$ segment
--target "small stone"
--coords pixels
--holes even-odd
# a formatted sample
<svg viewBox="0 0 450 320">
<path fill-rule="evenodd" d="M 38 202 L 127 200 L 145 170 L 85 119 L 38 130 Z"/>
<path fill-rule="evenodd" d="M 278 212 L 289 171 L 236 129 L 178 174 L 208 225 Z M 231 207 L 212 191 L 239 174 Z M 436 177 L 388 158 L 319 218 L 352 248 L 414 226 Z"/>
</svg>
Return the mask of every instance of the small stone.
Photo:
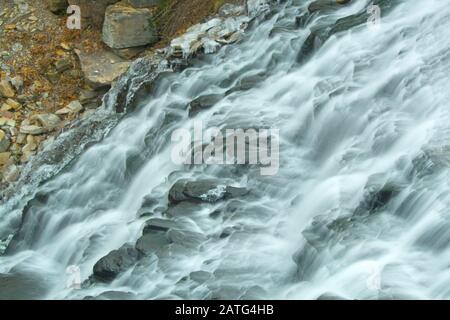
<svg viewBox="0 0 450 320">
<path fill-rule="evenodd" d="M 19 43 L 15 43 L 14 45 L 13 43 L 12 50 L 14 52 L 19 53 L 23 51 L 23 45 Z"/>
<path fill-rule="evenodd" d="M 19 133 L 16 140 L 16 143 L 21 145 L 25 144 L 26 140 L 26 136 L 27 138 L 26 134 L 20 133 Z"/>
<path fill-rule="evenodd" d="M 29 125 L 23 126 L 23 124 L 20 128 L 20 133 L 27 134 L 35 135 L 39 135 L 47 132 L 47 130 L 42 127 L 35 125 Z"/>
<path fill-rule="evenodd" d="M 24 83 L 24 81 L 22 77 L 20 76 L 16 76 L 14 77 L 9 79 L 9 80 L 11 84 L 17 91 L 21 91 L 23 87 Z"/>
<path fill-rule="evenodd" d="M 24 147 L 23 150 L 24 151 L 36 151 L 36 150 L 38 146 L 36 140 L 36 138 L 32 135 L 28 135 L 26 139 L 27 143 Z"/>
<path fill-rule="evenodd" d="M 14 109 L 8 104 L 4 103 L 0 108 L 0 111 L 11 111 L 9 110 Z"/>
<path fill-rule="evenodd" d="M 13 88 L 9 82 L 6 80 L 4 79 L 0 81 L 0 96 L 2 96 L 6 98 L 12 98 L 15 96 L 15 92 Z"/>
<path fill-rule="evenodd" d="M 11 108 L 16 110 L 21 108 L 21 104 L 15 100 L 14 100 L 10 98 L 9 97 L 6 101 L 6 104 L 10 106 Z"/>
<path fill-rule="evenodd" d="M 10 183 L 17 181 L 20 175 L 20 172 L 18 168 L 15 164 L 10 164 L 6 169 L 3 174 L 5 180 Z"/>
<path fill-rule="evenodd" d="M 14 120 L 4 117 L 0 117 L 0 126 L 6 126 L 15 127 L 16 123 Z"/>
<path fill-rule="evenodd" d="M 33 117 L 33 119 L 35 119 L 45 128 L 51 131 L 52 130 L 54 129 L 60 124 L 61 120 L 57 115 L 51 114 L 40 114 Z"/>
<path fill-rule="evenodd" d="M 11 153 L 9 152 L 3 152 L 1 153 L 0 154 L 0 166 L 6 165 L 10 163 L 11 159 L 10 161 Z"/>
<path fill-rule="evenodd" d="M 0 130 L 0 152 L 6 152 L 9 148 L 11 143 L 9 138 L 7 137 L 6 133 L 2 130 Z"/>
<path fill-rule="evenodd" d="M 70 60 L 70 59 L 63 58 L 56 61 L 55 66 L 57 72 L 61 73 L 72 68 L 72 63 Z"/>
</svg>

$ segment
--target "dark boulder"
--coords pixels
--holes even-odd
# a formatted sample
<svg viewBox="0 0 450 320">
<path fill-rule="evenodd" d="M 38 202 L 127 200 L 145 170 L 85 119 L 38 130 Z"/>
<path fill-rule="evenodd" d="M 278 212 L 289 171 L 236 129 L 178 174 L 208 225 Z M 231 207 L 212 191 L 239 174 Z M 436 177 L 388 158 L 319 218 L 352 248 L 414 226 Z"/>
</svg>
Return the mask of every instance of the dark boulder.
<svg viewBox="0 0 450 320">
<path fill-rule="evenodd" d="M 228 186 L 217 180 L 184 181 L 180 180 L 173 185 L 169 192 L 169 202 L 172 204 L 176 204 L 184 201 L 214 203 L 225 199 L 243 196 L 248 194 L 248 189 Z"/>
<path fill-rule="evenodd" d="M 258 85 L 263 82 L 266 78 L 267 77 L 262 74 L 258 74 L 256 75 L 246 76 L 239 80 L 236 85 L 233 86 L 233 87 L 226 91 L 226 95 L 229 95 L 235 92 L 244 91 L 250 90 Z"/>
<path fill-rule="evenodd" d="M 146 256 L 147 256 L 153 253 L 157 253 L 170 244 L 170 242 L 165 232 L 157 232 L 155 233 L 147 233 L 138 239 L 135 247 L 137 251 Z"/>
<path fill-rule="evenodd" d="M 203 95 L 198 97 L 189 103 L 188 107 L 189 111 L 189 116 L 192 117 L 204 110 L 206 110 L 212 107 L 217 103 L 223 98 L 223 95 L 217 94 L 210 94 L 208 95 Z"/>
<path fill-rule="evenodd" d="M 155 219 L 151 219 L 146 222 L 144 227 L 143 232 L 144 235 L 149 233 L 162 232 L 166 232 L 173 228 L 176 228 L 180 226 L 174 221 L 165 219 L 153 218 Z"/>
<path fill-rule="evenodd" d="M 196 232 L 185 230 L 184 230 L 173 229 L 168 232 L 168 236 L 171 242 L 190 248 L 196 248 L 198 247 L 207 240 L 207 238 L 204 234 Z"/>
<path fill-rule="evenodd" d="M 94 278 L 98 281 L 105 282 L 109 282 L 113 280 L 121 273 L 127 270 L 135 264 L 139 259 L 139 253 L 132 245 L 127 244 L 118 249 L 119 250 L 114 250 L 101 259 L 94 265 L 93 270 Z"/>
<path fill-rule="evenodd" d="M 308 10 L 310 13 L 319 12 L 325 12 L 327 11 L 339 9 L 341 6 L 350 2 L 350 0 L 317 0 L 313 2 L 308 6 Z"/>
<path fill-rule="evenodd" d="M 45 296 L 48 291 L 48 287 L 44 280 L 37 275 L 39 274 L 33 274 L 28 272 L 18 271 L 12 271 L 11 273 L 5 274 L 0 274 L 0 300 L 30 300 L 41 299 Z"/>
<path fill-rule="evenodd" d="M 171 206 L 163 213 L 166 215 L 170 217 L 183 217 L 196 215 L 200 210 L 201 208 L 198 203 L 188 202 L 184 201 Z"/>
</svg>

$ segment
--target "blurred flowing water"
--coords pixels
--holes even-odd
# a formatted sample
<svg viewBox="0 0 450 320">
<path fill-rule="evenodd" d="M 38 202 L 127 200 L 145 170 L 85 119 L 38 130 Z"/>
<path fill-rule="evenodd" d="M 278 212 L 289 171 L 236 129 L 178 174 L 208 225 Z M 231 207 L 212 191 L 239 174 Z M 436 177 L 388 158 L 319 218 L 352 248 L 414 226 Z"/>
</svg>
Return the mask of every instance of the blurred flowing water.
<svg viewBox="0 0 450 320">
<path fill-rule="evenodd" d="M 449 86 L 450 62 L 450 0 L 399 1 L 393 9 L 383 14 L 378 29 L 361 25 L 331 37 L 307 60 L 298 63 L 298 56 L 309 30 L 361 11 L 370 1 L 360 1 L 336 11 L 311 17 L 305 26 L 296 27 L 295 18 L 305 12 L 308 1 L 281 2 L 270 14 L 254 23 L 239 43 L 223 47 L 219 52 L 194 60 L 192 65 L 180 73 L 167 74 L 158 81 L 152 95 L 138 108 L 123 118 L 104 140 L 91 146 L 64 170 L 35 190 L 14 246 L 0 260 L 0 287 L 15 298 L 80 299 L 90 296 L 125 293 L 128 297 L 141 299 L 178 298 L 198 299 L 219 298 L 244 298 L 311 299 L 330 297 L 356 299 L 399 298 L 439 299 L 450 298 L 450 190 L 449 185 L 450 147 Z M 96 262 L 111 251 L 139 239 L 145 218 L 139 218 L 137 213 L 145 196 L 151 194 L 162 208 L 167 207 L 167 192 L 178 179 L 199 179 L 214 177 L 251 190 L 250 197 L 213 204 L 199 204 L 197 210 L 177 219 L 204 238 L 199 248 L 176 243 L 134 265 L 112 282 L 84 286 L 78 290 L 66 288 L 66 267 L 79 265 L 82 281 L 88 279 Z M 206 127 L 239 128 L 277 127 L 281 132 L 280 169 L 276 176 L 260 176 L 259 168 L 231 166 L 175 166 L 170 159 L 170 134 L 175 128 L 189 127 L 194 120 L 203 120 Z M 210 109 L 189 118 L 185 106 L 199 95 L 222 94 L 246 80 L 252 86 L 227 95 Z M 0 210 L 3 229 L 21 213 L 5 204 Z M 195 280 L 194 274 L 202 275 L 207 279 Z"/>
</svg>

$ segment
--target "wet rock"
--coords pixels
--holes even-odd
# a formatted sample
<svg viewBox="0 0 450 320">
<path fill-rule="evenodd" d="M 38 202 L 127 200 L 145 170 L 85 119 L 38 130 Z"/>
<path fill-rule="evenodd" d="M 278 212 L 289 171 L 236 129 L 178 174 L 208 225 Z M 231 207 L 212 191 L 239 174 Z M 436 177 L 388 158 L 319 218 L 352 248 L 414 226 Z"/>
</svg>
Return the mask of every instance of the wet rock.
<svg viewBox="0 0 450 320">
<path fill-rule="evenodd" d="M 190 279 L 199 283 L 204 283 L 214 278 L 214 276 L 212 273 L 205 271 L 194 271 L 196 272 L 191 272 L 189 276 Z"/>
<path fill-rule="evenodd" d="M 244 15 L 246 10 L 244 6 L 236 5 L 230 3 L 226 3 L 219 9 L 218 14 L 223 17 L 227 17 L 234 16 Z"/>
<path fill-rule="evenodd" d="M 251 89 L 255 87 L 260 83 L 265 80 L 265 79 L 264 75 L 262 75 L 258 74 L 258 75 L 247 76 L 239 80 L 236 85 L 227 91 L 226 90 L 226 95 L 230 95 L 232 93 L 240 91 L 246 91 Z"/>
<path fill-rule="evenodd" d="M 179 227 L 179 224 L 174 221 L 165 219 L 154 218 L 147 221 L 146 222 L 144 227 L 143 232 L 144 235 L 149 233 L 160 232 L 166 232 L 170 229 Z"/>
<path fill-rule="evenodd" d="M 388 183 L 380 187 L 375 186 L 371 187 L 367 187 L 366 194 L 363 201 L 359 205 L 356 209 L 354 215 L 362 215 L 373 214 L 383 210 L 386 206 L 393 198 L 399 194 L 402 189 L 402 186 L 392 183 Z"/>
<path fill-rule="evenodd" d="M 416 157 L 412 160 L 413 170 L 413 174 L 422 177 L 438 172 L 444 168 L 450 167 L 450 146 L 444 146 L 434 147 L 429 147 L 425 149 Z"/>
<path fill-rule="evenodd" d="M 318 0 L 313 2 L 308 6 L 308 10 L 311 14 L 312 13 L 320 11 L 322 12 L 326 11 L 335 10 L 337 9 L 344 4 L 346 4 L 350 2 L 350 0 Z"/>
<path fill-rule="evenodd" d="M 0 126 L 2 126 L 15 127 L 16 123 L 15 120 L 8 118 L 4 117 L 0 117 Z"/>
<path fill-rule="evenodd" d="M 139 254 L 133 246 L 127 244 L 118 249 L 119 250 L 114 250 L 104 257 L 99 260 L 93 267 L 93 273 L 96 280 L 103 282 L 109 282 L 115 279 L 118 275 L 127 270 L 131 267 L 137 262 L 139 258 Z"/>
<path fill-rule="evenodd" d="M 106 291 L 95 297 L 89 296 L 83 299 L 86 300 L 105 300 L 109 301 L 113 300 L 136 300 L 138 296 L 130 292 L 112 291 Z"/>
<path fill-rule="evenodd" d="M 19 177 L 20 173 L 19 168 L 14 164 L 12 164 L 8 166 L 3 173 L 4 180 L 10 183 L 17 181 L 17 180 Z M 0 254 L 1 256 L 1 251 Z"/>
<path fill-rule="evenodd" d="M 13 98 L 15 95 L 15 91 L 9 82 L 5 79 L 1 80 L 0 81 L 0 97 L 9 98 Z"/>
<path fill-rule="evenodd" d="M 329 292 L 327 292 L 317 297 L 316 301 L 317 300 L 349 300 L 336 294 Z"/>
<path fill-rule="evenodd" d="M 202 111 L 210 108 L 220 101 L 223 97 L 223 95 L 217 94 L 211 94 L 207 95 L 203 95 L 197 98 L 190 102 L 188 106 L 189 112 L 189 116 L 191 117 Z"/>
<path fill-rule="evenodd" d="M 169 192 L 169 202 L 172 204 L 176 204 L 183 201 L 200 202 L 205 202 L 212 203 L 229 198 L 243 196 L 248 194 L 248 190 L 244 188 L 238 188 L 225 185 L 216 180 L 200 180 L 198 181 L 179 181 L 173 185 Z"/>
<path fill-rule="evenodd" d="M 13 236 L 14 235 L 10 234 L 4 239 L 0 239 L 0 256 L 4 254 L 5 253 L 7 248 L 13 237 Z"/>
<path fill-rule="evenodd" d="M 333 25 L 323 25 L 312 30 L 310 34 L 302 46 L 296 60 L 301 63 L 306 61 L 312 54 L 316 50 L 320 47 L 332 36 L 341 32 L 343 32 L 364 24 L 369 20 L 369 14 L 365 7 L 361 12 L 339 19 Z M 376 0 L 372 4 L 380 6 L 382 12 L 387 12 L 387 10 L 392 8 L 396 3 L 395 1 L 385 0 Z M 314 8 L 320 8 L 317 4 Z M 345 2 L 341 4 L 348 3 Z"/>
<path fill-rule="evenodd" d="M 201 53 L 208 54 L 216 52 L 220 48 L 222 44 L 227 44 L 235 42 L 240 39 L 241 35 L 248 25 L 249 18 L 245 16 L 241 16 L 237 17 L 233 17 L 223 18 L 219 17 L 212 19 L 205 23 L 191 26 L 183 36 L 173 39 L 170 45 L 170 55 L 172 58 L 186 60 L 183 59 Z"/>
<path fill-rule="evenodd" d="M 13 109 L 16 110 L 20 109 L 22 107 L 20 103 L 13 99 L 9 98 L 8 98 L 5 103 L 5 104 L 9 106 L 10 108 L 9 110 Z"/>
<path fill-rule="evenodd" d="M 308 13 L 304 13 L 296 17 L 295 20 L 295 25 L 298 29 L 300 27 L 302 28 L 306 27 L 308 20 L 310 16 Z"/>
<path fill-rule="evenodd" d="M 47 292 L 47 285 L 45 281 L 41 278 L 36 275 L 31 274 L 26 272 L 15 271 L 5 274 L 0 274 L 0 300 L 24 300 L 41 299 Z"/>
<path fill-rule="evenodd" d="M 157 253 L 161 250 L 166 246 L 170 244 L 170 242 L 165 232 L 153 232 L 145 234 L 137 240 L 135 249 L 144 255 L 149 255 L 153 253 Z"/>
<path fill-rule="evenodd" d="M 104 25 L 103 26 L 103 40 L 109 47 L 117 49 L 133 47 L 146 45 L 154 43 L 158 41 L 157 32 L 155 27 L 152 22 L 152 15 L 150 10 L 145 8 L 134 8 L 121 5 L 111 5 L 106 9 Z"/>
<path fill-rule="evenodd" d="M 199 207 L 198 203 L 195 203 L 183 201 L 175 205 L 171 205 L 165 212 L 164 210 L 164 214 L 170 217 L 186 217 L 195 215 L 199 212 L 201 208 Z"/>
<path fill-rule="evenodd" d="M 105 93 L 105 90 L 87 90 L 85 89 L 80 91 L 79 101 L 84 107 L 93 103 L 97 105 L 97 106 L 101 104 L 101 99 Z"/>
<path fill-rule="evenodd" d="M 111 52 L 105 50 L 92 53 L 85 53 L 80 50 L 76 49 L 75 52 L 79 58 L 84 76 L 87 82 L 92 88 L 97 89 L 103 87 L 109 87 L 112 83 L 115 80 L 127 70 L 131 63 L 122 59 Z"/>
<path fill-rule="evenodd" d="M 147 195 L 149 196 L 144 197 L 140 208 L 137 213 L 137 215 L 141 217 L 144 216 L 148 216 L 153 214 L 153 209 L 160 203 L 159 198 L 155 197 L 151 195 Z"/>
<path fill-rule="evenodd" d="M 172 229 L 168 231 L 168 238 L 169 238 L 171 242 L 190 248 L 196 248 L 198 247 L 207 240 L 206 236 L 200 233 L 186 230 Z"/>
<path fill-rule="evenodd" d="M 0 129 L 0 153 L 6 152 L 9 148 L 11 144 L 11 142 L 10 140 L 4 131 Z"/>
</svg>

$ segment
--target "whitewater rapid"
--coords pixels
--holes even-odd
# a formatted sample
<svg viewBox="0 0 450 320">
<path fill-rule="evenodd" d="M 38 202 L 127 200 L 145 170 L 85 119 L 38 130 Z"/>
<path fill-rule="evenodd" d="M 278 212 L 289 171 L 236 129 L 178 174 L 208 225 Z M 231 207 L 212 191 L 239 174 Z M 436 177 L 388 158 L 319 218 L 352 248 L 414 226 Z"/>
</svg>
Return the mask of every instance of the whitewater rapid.
<svg viewBox="0 0 450 320">
<path fill-rule="evenodd" d="M 358 1 L 337 11 L 311 17 L 305 26 L 295 26 L 295 18 L 305 12 L 309 1 L 291 0 L 278 4 L 271 13 L 253 23 L 240 42 L 223 47 L 219 52 L 194 60 L 192 65 L 180 73 L 169 74 L 159 80 L 153 92 L 135 111 L 131 112 L 100 142 L 91 146 L 62 172 L 33 190 L 34 201 L 20 230 L 21 239 L 8 254 L 0 257 L 0 275 L 15 275 L 18 286 L 14 296 L 47 299 L 80 299 L 113 291 L 139 299 L 182 298 L 193 299 L 228 298 L 314 299 L 328 295 L 352 299 L 400 298 L 450 299 L 450 179 L 450 119 L 449 115 L 450 87 L 450 0 L 399 1 L 398 5 L 383 15 L 377 29 L 362 25 L 331 37 L 306 61 L 299 63 L 297 57 L 310 29 L 360 11 L 370 2 Z M 77 289 L 66 288 L 68 266 L 80 267 L 82 282 L 90 277 L 95 263 L 102 257 L 126 243 L 134 244 L 140 236 L 145 219 L 136 215 L 145 196 L 151 194 L 163 208 L 167 205 L 167 194 L 172 185 L 181 178 L 192 180 L 211 177 L 232 180 L 234 184 L 252 191 L 250 197 L 213 204 L 200 204 L 196 212 L 180 219 L 193 230 L 206 238 L 198 249 L 177 245 L 141 261 L 110 283 L 99 283 Z M 280 130 L 280 168 L 276 176 L 261 176 L 258 168 L 208 165 L 186 167 L 174 165 L 171 159 L 170 133 L 176 128 L 189 127 L 194 120 L 202 120 L 206 127 L 237 128 L 276 128 Z M 249 78 L 258 79 L 249 90 L 232 92 L 209 109 L 190 119 L 185 107 L 199 95 L 225 93 L 240 81 Z M 205 270 L 210 276 L 207 281 L 193 281 L 188 275 Z M 0 215 L 17 218 L 22 210 L 11 211 L 6 204 L 0 211 Z M 220 237 L 226 229 L 231 236 Z M 161 217 L 162 209 L 154 214 Z"/>
</svg>

